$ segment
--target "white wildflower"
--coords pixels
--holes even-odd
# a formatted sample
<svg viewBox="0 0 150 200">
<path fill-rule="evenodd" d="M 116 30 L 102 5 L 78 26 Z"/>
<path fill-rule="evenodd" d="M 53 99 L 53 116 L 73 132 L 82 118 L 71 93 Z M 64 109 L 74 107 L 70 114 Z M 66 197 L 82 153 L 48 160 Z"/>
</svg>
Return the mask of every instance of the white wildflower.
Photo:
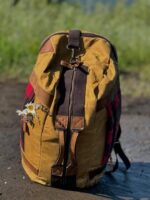
<svg viewBox="0 0 150 200">
<path fill-rule="evenodd" d="M 16 113 L 20 116 L 28 115 L 26 114 L 28 113 L 27 109 L 23 109 L 25 110 L 20 111 L 22 110 L 17 110 Z"/>
<path fill-rule="evenodd" d="M 17 110 L 16 113 L 20 116 L 22 116 L 23 115 L 23 111 L 19 110 Z"/>
<path fill-rule="evenodd" d="M 31 114 L 31 115 L 35 116 L 36 112 L 35 111 L 35 104 L 33 103 L 29 103 L 25 105 L 27 112 L 27 114 Z"/>
<path fill-rule="evenodd" d="M 33 121 L 33 117 L 37 117 L 36 114 L 36 110 L 41 108 L 41 104 L 37 103 L 35 103 L 29 102 L 31 103 L 27 103 L 25 106 L 25 109 L 21 111 L 22 110 L 17 110 L 16 112 L 19 116 L 24 117 L 22 119 L 32 122 Z"/>
<path fill-rule="evenodd" d="M 20 110 L 16 110 L 16 112 L 20 117 L 22 115 L 22 111 Z"/>
<path fill-rule="evenodd" d="M 25 108 L 22 112 L 22 115 L 27 115 L 28 114 L 28 110 L 26 109 Z"/>
</svg>

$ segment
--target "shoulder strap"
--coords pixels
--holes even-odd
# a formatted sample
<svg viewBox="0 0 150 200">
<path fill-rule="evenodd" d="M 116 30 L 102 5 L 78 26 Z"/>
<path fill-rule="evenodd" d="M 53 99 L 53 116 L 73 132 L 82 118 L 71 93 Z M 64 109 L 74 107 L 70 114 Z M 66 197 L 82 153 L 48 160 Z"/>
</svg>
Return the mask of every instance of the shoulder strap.
<svg viewBox="0 0 150 200">
<path fill-rule="evenodd" d="M 119 139 L 121 135 L 121 127 L 119 124 L 119 128 L 118 130 L 116 142 L 114 144 L 114 151 L 116 156 L 116 160 L 115 164 L 111 170 L 110 171 L 106 171 L 106 174 L 109 174 L 116 171 L 118 168 L 119 164 L 118 159 L 118 154 L 119 156 L 122 160 L 126 168 L 127 171 L 130 167 L 131 165 L 131 164 L 128 158 L 125 154 L 121 146 L 121 144 L 119 140 Z"/>
<path fill-rule="evenodd" d="M 118 134 L 117 135 L 117 139 L 114 145 L 114 150 L 117 156 L 118 154 L 119 156 L 122 160 L 124 163 L 126 167 L 126 169 L 130 168 L 131 164 L 129 160 L 125 154 L 121 146 L 119 139 L 121 135 L 121 127 L 119 124 Z"/>
</svg>

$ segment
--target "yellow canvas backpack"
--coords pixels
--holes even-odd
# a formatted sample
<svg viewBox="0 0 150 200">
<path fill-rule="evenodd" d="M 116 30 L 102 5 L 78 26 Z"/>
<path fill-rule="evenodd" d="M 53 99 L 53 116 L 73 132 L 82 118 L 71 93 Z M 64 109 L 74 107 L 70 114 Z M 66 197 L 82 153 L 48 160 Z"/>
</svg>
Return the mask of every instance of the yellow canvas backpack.
<svg viewBox="0 0 150 200">
<path fill-rule="evenodd" d="M 42 43 L 37 60 L 28 83 L 25 94 L 24 110 L 17 113 L 21 116 L 21 136 L 20 140 L 22 164 L 25 171 L 32 181 L 55 187 L 68 188 L 72 188 L 76 187 L 81 188 L 88 187 L 98 182 L 100 178 L 104 173 L 113 149 L 114 149 L 117 158 L 117 154 L 121 157 L 125 164 L 127 169 L 130 167 L 130 163 L 123 151 L 120 144 L 119 139 L 121 131 L 119 123 L 121 112 L 121 99 L 117 55 L 114 47 L 106 38 L 92 33 L 82 32 L 79 30 L 72 30 L 68 32 L 59 32 L 50 36 Z M 118 159 L 111 170 L 116 171 L 118 164 Z"/>
</svg>

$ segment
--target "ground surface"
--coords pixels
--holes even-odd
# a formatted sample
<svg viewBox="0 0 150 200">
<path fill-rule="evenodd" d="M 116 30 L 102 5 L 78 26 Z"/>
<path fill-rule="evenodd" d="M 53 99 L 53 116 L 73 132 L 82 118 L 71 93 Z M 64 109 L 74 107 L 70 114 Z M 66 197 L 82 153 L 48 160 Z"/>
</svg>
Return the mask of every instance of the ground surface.
<svg viewBox="0 0 150 200">
<path fill-rule="evenodd" d="M 132 162 L 132 168 L 126 173 L 122 170 L 124 169 L 122 164 L 120 165 L 120 169 L 111 176 L 105 176 L 97 186 L 88 190 L 80 191 L 67 191 L 46 187 L 30 182 L 28 178 L 25 175 L 20 163 L 19 138 L 19 119 L 15 113 L 16 109 L 21 108 L 22 99 L 25 85 L 20 83 L 15 83 L 14 81 L 6 84 L 0 83 L 0 156 L 0 200 L 29 200 L 33 199 L 40 200 L 89 200 L 112 199 L 120 200 L 123 199 L 138 199 L 145 200 L 150 199 L 150 99 L 133 99 L 125 97 L 123 99 L 123 113 L 121 121 L 123 129 L 122 140 L 122 144 L 125 150 Z"/>
</svg>

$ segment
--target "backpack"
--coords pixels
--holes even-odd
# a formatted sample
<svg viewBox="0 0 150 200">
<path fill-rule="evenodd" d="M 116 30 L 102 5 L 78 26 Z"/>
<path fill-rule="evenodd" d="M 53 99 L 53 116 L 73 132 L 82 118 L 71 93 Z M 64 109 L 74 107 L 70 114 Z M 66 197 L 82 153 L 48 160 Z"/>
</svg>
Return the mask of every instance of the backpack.
<svg viewBox="0 0 150 200">
<path fill-rule="evenodd" d="M 21 134 L 20 141 L 22 164 L 25 171 L 32 181 L 42 184 L 62 188 L 83 188 L 91 186 L 97 183 L 106 172 L 108 164 L 112 166 L 107 173 L 115 171 L 118 167 L 118 161 L 117 154 L 122 159 L 127 169 L 130 167 L 130 163 L 123 151 L 119 140 L 121 133 L 120 123 L 121 107 L 121 94 L 119 81 L 118 60 L 115 48 L 106 38 L 92 33 L 82 32 L 79 30 L 72 30 L 68 32 L 59 32 L 52 35 L 45 39 L 40 48 L 37 60 L 28 82 L 26 89 L 23 110 L 17 113 L 21 116 Z M 117 158 L 115 165 L 111 165 L 111 154 L 114 149 Z"/>
</svg>

